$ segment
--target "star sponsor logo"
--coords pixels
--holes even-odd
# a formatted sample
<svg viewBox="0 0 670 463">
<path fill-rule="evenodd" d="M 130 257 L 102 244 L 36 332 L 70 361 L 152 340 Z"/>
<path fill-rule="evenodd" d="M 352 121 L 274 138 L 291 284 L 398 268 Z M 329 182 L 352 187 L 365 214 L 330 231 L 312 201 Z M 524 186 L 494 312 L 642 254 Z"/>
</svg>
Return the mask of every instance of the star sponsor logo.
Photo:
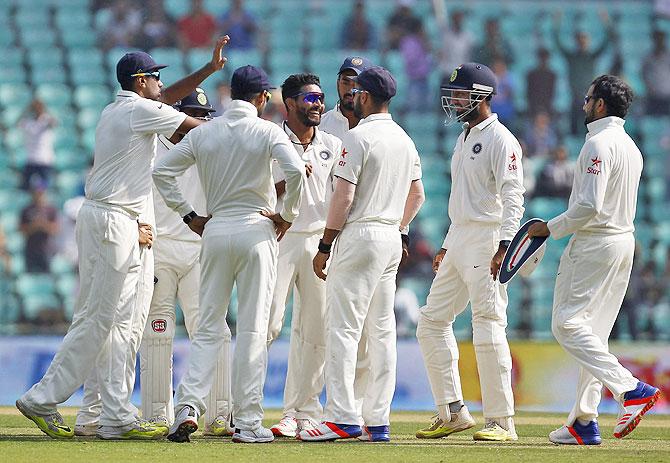
<svg viewBox="0 0 670 463">
<path fill-rule="evenodd" d="M 510 161 L 508 165 L 508 170 L 511 171 L 516 171 L 517 169 L 517 163 L 516 165 L 517 158 L 515 153 L 512 153 L 511 158 L 510 156 Z"/>
<path fill-rule="evenodd" d="M 338 163 L 339 166 L 345 166 L 346 164 L 345 156 L 349 153 L 348 152 L 344 146 L 341 153 L 341 158 Z"/>
<path fill-rule="evenodd" d="M 602 160 L 598 159 L 597 155 L 596 157 L 590 159 L 591 163 L 592 163 L 590 167 L 587 168 L 587 174 L 598 175 L 601 173 L 601 166 Z"/>
</svg>

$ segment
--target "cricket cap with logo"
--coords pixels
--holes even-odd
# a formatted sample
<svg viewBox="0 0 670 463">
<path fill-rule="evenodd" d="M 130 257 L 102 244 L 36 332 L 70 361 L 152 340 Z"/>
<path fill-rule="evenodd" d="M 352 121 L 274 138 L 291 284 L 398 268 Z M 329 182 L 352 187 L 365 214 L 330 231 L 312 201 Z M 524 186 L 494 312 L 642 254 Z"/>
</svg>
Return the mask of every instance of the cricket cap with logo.
<svg viewBox="0 0 670 463">
<path fill-rule="evenodd" d="M 156 63 L 152 56 L 147 53 L 140 51 L 127 53 L 118 61 L 116 68 L 117 80 L 120 83 L 127 81 L 131 78 L 133 74 L 138 74 L 152 72 L 165 68 L 167 65 L 160 64 Z"/>
<path fill-rule="evenodd" d="M 214 108 L 211 105 L 205 92 L 202 88 L 197 87 L 195 91 L 185 97 L 174 105 L 177 110 L 182 111 L 185 109 L 192 109 L 208 111 L 210 113 L 215 112 Z"/>
<path fill-rule="evenodd" d="M 266 73 L 262 68 L 250 65 L 246 65 L 235 70 L 231 79 L 231 93 L 235 95 L 247 95 L 259 93 L 265 90 L 276 89 L 269 83 L 269 79 Z"/>
<path fill-rule="evenodd" d="M 355 81 L 360 88 L 384 100 L 388 100 L 395 96 L 397 87 L 396 80 L 388 70 L 379 66 L 371 66 L 357 76 L 351 78 L 351 80 Z"/>
<path fill-rule="evenodd" d="M 500 283 L 503 284 L 507 283 L 518 273 L 526 277 L 530 275 L 540 263 L 545 253 L 547 237 L 529 237 L 528 230 L 532 224 L 544 221 L 534 217 L 522 225 L 512 240 L 503 258 L 498 277 Z"/>
<path fill-rule="evenodd" d="M 363 57 L 356 56 L 346 57 L 340 68 L 337 75 L 339 75 L 348 70 L 354 71 L 356 75 L 360 75 L 363 71 L 371 66 L 371 62 L 367 59 Z"/>
</svg>

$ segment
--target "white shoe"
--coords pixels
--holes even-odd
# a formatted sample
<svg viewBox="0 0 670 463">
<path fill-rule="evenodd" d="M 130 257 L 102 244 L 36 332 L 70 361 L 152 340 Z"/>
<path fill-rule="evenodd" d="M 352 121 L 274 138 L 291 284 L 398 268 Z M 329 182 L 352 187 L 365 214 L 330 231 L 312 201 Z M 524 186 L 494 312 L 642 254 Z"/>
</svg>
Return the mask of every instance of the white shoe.
<svg viewBox="0 0 670 463">
<path fill-rule="evenodd" d="M 298 430 L 298 424 L 295 418 L 288 415 L 284 415 L 279 422 L 270 428 L 274 436 L 283 437 L 295 437 Z"/>
<path fill-rule="evenodd" d="M 229 420 L 223 415 L 219 415 L 212 423 L 206 424 L 203 434 L 209 436 L 232 436 L 234 433 L 234 428 L 230 424 Z"/>
<path fill-rule="evenodd" d="M 122 439 L 123 440 L 148 440 L 159 439 L 164 436 L 164 429 L 155 427 L 149 421 L 139 419 L 127 425 L 117 426 L 109 426 L 103 425 L 99 426 L 96 432 L 96 436 L 101 439 L 110 440 Z"/>
<path fill-rule="evenodd" d="M 503 428 L 495 421 L 487 421 L 484 428 L 474 434 L 473 439 L 477 441 L 495 441 L 499 442 L 510 441 L 518 441 L 518 436 L 514 430 L 509 431 Z"/>
<path fill-rule="evenodd" d="M 95 436 L 99 426 L 99 423 L 95 422 L 96 423 L 84 424 L 75 424 L 74 429 L 74 435 L 84 437 L 91 437 Z"/>
<path fill-rule="evenodd" d="M 297 433 L 304 430 L 309 430 L 314 429 L 319 426 L 320 423 L 310 418 L 306 418 L 304 419 L 296 419 L 297 425 L 296 433 Z"/>
<path fill-rule="evenodd" d="M 186 405 L 179 410 L 175 418 L 175 421 L 169 429 L 167 438 L 171 441 L 176 442 L 190 442 L 190 434 L 194 433 L 198 428 L 198 416 L 196 411 L 193 407 Z"/>
<path fill-rule="evenodd" d="M 235 429 L 235 432 L 232 437 L 232 441 L 238 443 L 265 443 L 270 442 L 274 440 L 274 434 L 270 429 L 260 426 L 254 430 L 245 430 Z"/>
</svg>

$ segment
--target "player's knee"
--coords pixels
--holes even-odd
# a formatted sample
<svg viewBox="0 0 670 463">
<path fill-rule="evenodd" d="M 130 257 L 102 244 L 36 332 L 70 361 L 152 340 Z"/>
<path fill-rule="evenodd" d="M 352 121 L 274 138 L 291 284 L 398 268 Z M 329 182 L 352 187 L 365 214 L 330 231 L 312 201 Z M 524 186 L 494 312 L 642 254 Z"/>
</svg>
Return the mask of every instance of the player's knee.
<svg viewBox="0 0 670 463">
<path fill-rule="evenodd" d="M 417 325 L 416 336 L 419 341 L 420 342 L 432 336 L 440 336 L 447 330 L 451 328 L 451 323 L 439 322 L 431 319 L 422 312 L 421 311 Z"/>
<path fill-rule="evenodd" d="M 568 339 L 575 334 L 579 327 L 578 324 L 568 319 L 561 317 L 552 317 L 552 333 L 557 341 L 561 343 Z"/>
</svg>

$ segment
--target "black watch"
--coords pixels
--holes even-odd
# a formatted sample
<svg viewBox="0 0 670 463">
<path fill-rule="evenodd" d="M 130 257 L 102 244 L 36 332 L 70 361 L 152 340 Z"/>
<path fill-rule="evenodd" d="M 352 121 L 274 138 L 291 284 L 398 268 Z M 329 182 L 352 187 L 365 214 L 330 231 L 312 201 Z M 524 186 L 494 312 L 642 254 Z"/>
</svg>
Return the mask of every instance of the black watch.
<svg viewBox="0 0 670 463">
<path fill-rule="evenodd" d="M 499 242 L 499 246 L 502 246 L 506 248 L 509 248 L 511 241 L 509 240 L 502 240 Z"/>
<path fill-rule="evenodd" d="M 197 218 L 197 213 L 194 211 L 192 211 L 184 216 L 183 217 L 183 222 L 188 225 L 196 216 Z"/>
</svg>

